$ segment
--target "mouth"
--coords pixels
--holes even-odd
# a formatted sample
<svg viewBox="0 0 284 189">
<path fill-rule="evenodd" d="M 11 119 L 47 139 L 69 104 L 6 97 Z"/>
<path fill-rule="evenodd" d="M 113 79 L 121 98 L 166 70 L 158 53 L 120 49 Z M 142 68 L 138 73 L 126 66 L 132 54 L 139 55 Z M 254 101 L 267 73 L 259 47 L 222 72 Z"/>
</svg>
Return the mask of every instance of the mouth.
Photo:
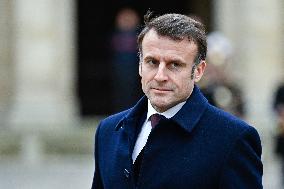
<svg viewBox="0 0 284 189">
<path fill-rule="evenodd" d="M 169 92 L 173 90 L 165 88 L 164 88 L 151 88 L 154 92 L 161 93 Z"/>
</svg>

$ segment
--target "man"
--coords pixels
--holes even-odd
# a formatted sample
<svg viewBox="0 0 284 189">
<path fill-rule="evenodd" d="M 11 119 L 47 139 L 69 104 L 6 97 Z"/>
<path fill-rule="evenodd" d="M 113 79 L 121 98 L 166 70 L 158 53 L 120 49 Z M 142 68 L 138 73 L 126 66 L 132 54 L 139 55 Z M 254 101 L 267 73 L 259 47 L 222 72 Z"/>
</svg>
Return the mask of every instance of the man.
<svg viewBox="0 0 284 189">
<path fill-rule="evenodd" d="M 183 189 L 187 188 L 194 189 L 257 189 L 262 188 L 261 142 L 257 130 L 232 115 L 210 105 L 195 84 L 200 80 L 204 72 L 206 65 L 205 61 L 207 48 L 205 31 L 202 24 L 185 15 L 175 14 L 167 14 L 151 19 L 149 13 L 145 17 L 145 27 L 138 36 L 138 43 L 140 55 L 139 73 L 141 77 L 142 88 L 145 95 L 133 108 L 111 116 L 103 120 L 97 128 L 95 140 L 95 170 L 92 189 L 130 189 L 134 188 L 145 189 Z"/>
<path fill-rule="evenodd" d="M 281 164 L 282 172 L 280 177 L 281 177 L 282 184 L 284 184 L 284 83 L 280 83 L 277 87 L 274 94 L 273 106 L 274 114 L 275 112 L 277 127 L 276 125 L 275 144 L 275 149 L 276 155 L 280 158 L 281 162 Z"/>
<path fill-rule="evenodd" d="M 114 97 L 112 101 L 112 111 L 115 112 L 121 111 L 133 105 L 142 95 L 142 91 L 139 84 L 139 75 L 137 74 L 138 66 L 137 46 L 136 41 L 138 26 L 140 22 L 138 13 L 132 8 L 128 7 L 124 7 L 117 12 L 115 19 L 115 27 L 110 39 L 110 45 L 109 43 L 110 51 L 110 65 L 112 70 L 111 81 L 111 96 Z"/>
</svg>

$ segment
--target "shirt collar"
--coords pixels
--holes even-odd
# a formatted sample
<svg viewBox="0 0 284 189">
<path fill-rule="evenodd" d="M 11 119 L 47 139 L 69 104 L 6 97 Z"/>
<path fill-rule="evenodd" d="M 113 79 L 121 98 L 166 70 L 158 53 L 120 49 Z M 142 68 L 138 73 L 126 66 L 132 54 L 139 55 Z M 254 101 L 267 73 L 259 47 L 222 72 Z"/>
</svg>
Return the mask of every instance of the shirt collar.
<svg viewBox="0 0 284 189">
<path fill-rule="evenodd" d="M 148 109 L 147 116 L 146 120 L 148 120 L 150 116 L 156 113 L 157 113 L 164 116 L 168 119 L 174 116 L 183 106 L 186 102 L 186 101 L 180 103 L 171 108 L 164 112 L 160 113 L 155 110 L 150 102 L 149 98 L 148 101 Z"/>
<path fill-rule="evenodd" d="M 191 132 L 194 127 L 200 119 L 203 114 L 207 108 L 208 107 L 208 103 L 207 99 L 203 96 L 200 90 L 197 86 L 195 86 L 192 93 L 185 103 L 186 104 L 182 104 L 180 108 L 177 108 L 177 113 L 170 119 L 175 122 L 187 131 Z M 133 127 L 139 118 L 144 115 L 146 118 L 146 111 L 147 113 L 147 121 L 152 114 L 150 112 L 152 111 L 152 113 L 156 113 L 156 111 L 149 110 L 151 109 L 151 104 L 148 108 L 149 111 L 147 111 L 147 107 L 149 102 L 146 96 L 143 96 L 138 102 L 135 106 L 126 112 L 121 112 L 126 114 L 118 123 L 115 128 L 117 130 L 122 127 L 123 123 L 126 126 L 128 133 L 132 133 L 132 130 L 136 127 Z M 177 106 L 180 104 L 176 105 Z"/>
</svg>

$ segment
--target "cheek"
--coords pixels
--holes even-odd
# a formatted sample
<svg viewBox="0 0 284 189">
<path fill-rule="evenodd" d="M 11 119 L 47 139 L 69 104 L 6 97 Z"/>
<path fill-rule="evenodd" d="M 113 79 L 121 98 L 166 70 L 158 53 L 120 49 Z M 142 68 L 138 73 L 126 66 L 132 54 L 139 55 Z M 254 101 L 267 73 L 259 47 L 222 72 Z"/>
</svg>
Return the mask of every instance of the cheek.
<svg viewBox="0 0 284 189">
<path fill-rule="evenodd" d="M 145 91 L 147 87 L 147 82 L 143 76 L 141 79 L 141 85 L 144 92 L 145 92 Z"/>
<path fill-rule="evenodd" d="M 180 92 L 180 93 L 185 94 L 191 93 L 191 91 L 194 85 L 194 82 L 189 78 L 182 78 L 184 79 L 180 80 L 179 84 L 177 83 L 178 88 Z"/>
<path fill-rule="evenodd" d="M 142 74 L 141 77 L 141 83 L 145 85 L 147 85 L 147 82 L 148 84 L 151 80 L 151 76 L 148 74 Z"/>
</svg>

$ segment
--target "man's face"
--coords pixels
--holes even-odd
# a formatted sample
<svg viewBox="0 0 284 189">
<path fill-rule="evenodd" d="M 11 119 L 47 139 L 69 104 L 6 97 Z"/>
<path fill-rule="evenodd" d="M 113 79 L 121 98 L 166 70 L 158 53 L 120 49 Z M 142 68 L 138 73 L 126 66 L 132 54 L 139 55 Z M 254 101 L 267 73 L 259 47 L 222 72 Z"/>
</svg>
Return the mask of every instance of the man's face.
<svg viewBox="0 0 284 189">
<path fill-rule="evenodd" d="M 188 98 L 192 92 L 195 82 L 199 81 L 203 74 L 206 64 L 204 60 L 195 68 L 193 80 L 191 76 L 195 58 L 197 53 L 197 48 L 196 44 L 185 39 L 181 41 L 174 41 L 169 38 L 160 36 L 153 30 L 150 30 L 145 36 L 142 42 L 142 56 L 140 62 L 139 75 L 140 73 L 143 91 L 150 101 L 153 107 L 159 112 L 163 112 Z"/>
</svg>

